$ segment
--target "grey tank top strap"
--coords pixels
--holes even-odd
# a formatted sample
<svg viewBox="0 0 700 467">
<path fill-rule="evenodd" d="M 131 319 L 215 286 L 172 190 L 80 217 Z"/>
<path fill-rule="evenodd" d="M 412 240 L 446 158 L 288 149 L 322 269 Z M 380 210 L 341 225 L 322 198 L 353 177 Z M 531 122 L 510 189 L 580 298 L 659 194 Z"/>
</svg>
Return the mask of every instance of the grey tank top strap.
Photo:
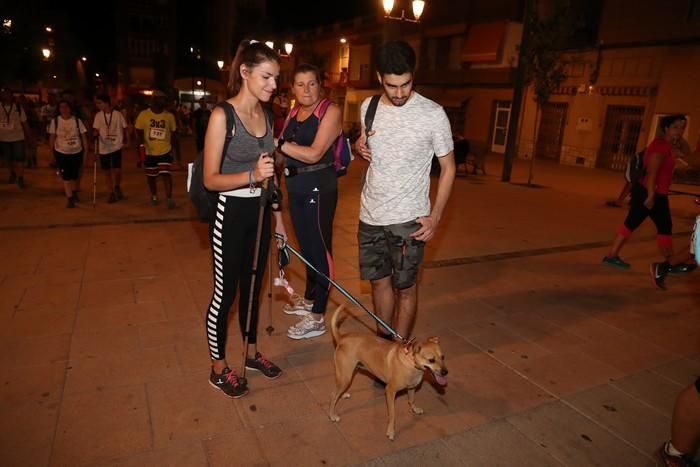
<svg viewBox="0 0 700 467">
<path fill-rule="evenodd" d="M 273 134 L 269 119 L 265 110 L 266 133 L 263 137 L 257 137 L 249 133 L 238 116 L 234 108 L 233 114 L 235 121 L 235 131 L 227 149 L 222 166 L 222 174 L 246 172 L 254 167 L 261 153 L 265 152 L 272 154 L 274 150 Z"/>
</svg>

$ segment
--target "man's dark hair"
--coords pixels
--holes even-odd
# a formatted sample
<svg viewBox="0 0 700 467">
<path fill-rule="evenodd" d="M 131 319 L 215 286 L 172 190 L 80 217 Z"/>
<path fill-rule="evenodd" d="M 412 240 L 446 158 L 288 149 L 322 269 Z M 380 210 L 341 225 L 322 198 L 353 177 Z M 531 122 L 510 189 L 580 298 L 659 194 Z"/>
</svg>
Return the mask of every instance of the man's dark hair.
<svg viewBox="0 0 700 467">
<path fill-rule="evenodd" d="M 390 74 L 399 75 L 406 73 L 413 73 L 416 65 L 416 56 L 414 51 L 410 45 L 404 41 L 398 40 L 384 43 L 376 50 L 375 59 L 377 69 L 380 75 Z"/>
<path fill-rule="evenodd" d="M 675 114 L 662 117 L 660 121 L 660 127 L 663 132 L 677 121 L 688 121 L 684 114 Z"/>
<path fill-rule="evenodd" d="M 96 97 L 96 99 L 111 105 L 111 99 L 109 95 L 107 94 L 98 94 Z"/>
</svg>

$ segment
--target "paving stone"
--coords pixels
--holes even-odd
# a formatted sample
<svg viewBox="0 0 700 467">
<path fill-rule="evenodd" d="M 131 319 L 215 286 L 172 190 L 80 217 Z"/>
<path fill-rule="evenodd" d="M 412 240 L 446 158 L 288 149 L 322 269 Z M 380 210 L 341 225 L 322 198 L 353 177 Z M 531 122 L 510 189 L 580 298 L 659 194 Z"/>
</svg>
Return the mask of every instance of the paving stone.
<svg viewBox="0 0 700 467">
<path fill-rule="evenodd" d="M 445 444 L 442 440 L 436 440 L 429 443 L 410 448 L 370 461 L 360 464 L 365 467 L 400 467 L 410 465 L 436 465 L 448 467 L 465 465 L 458 455 L 452 452 Z"/>
<path fill-rule="evenodd" d="M 143 385 L 134 385 L 72 395 L 68 394 L 63 398 L 60 417 L 56 431 L 51 461 L 52 465 L 79 465 L 94 464 L 143 452 L 151 448 L 153 441 L 146 391 Z"/>
<path fill-rule="evenodd" d="M 567 396 L 565 399 L 584 414 L 602 425 L 619 437 L 634 445 L 639 451 L 651 453 L 664 441 L 668 438 L 670 422 L 670 414 L 663 415 L 642 402 L 635 399 L 610 385 L 603 385 L 588 390 Z"/>
<path fill-rule="evenodd" d="M 462 460 L 463 465 L 478 467 L 508 467 L 516 465 L 523 467 L 558 467 L 564 465 L 549 455 L 545 449 L 528 438 L 511 424 L 504 420 L 498 420 L 481 425 L 446 438 L 444 442 L 449 451 Z"/>
<path fill-rule="evenodd" d="M 669 415 L 672 413 L 676 398 L 683 386 L 650 370 L 644 370 L 644 371 L 617 379 L 611 382 L 611 384 L 628 394 L 640 400 L 656 409 L 659 413 Z"/>
<path fill-rule="evenodd" d="M 30 400 L 23 402 L 18 402 L 11 405 L 5 403 L 4 399 L 0 407 L 0 449 L 3 466 L 15 466 L 19 467 L 30 466 L 49 465 L 49 461 L 59 408 L 60 400 Z"/>
</svg>

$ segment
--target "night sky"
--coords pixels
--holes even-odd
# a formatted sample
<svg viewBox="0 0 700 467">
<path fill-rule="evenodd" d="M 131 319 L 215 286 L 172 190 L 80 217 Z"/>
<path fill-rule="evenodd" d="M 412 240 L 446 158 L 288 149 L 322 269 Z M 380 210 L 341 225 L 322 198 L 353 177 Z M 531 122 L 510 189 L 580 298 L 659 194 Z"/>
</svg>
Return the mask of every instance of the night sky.
<svg viewBox="0 0 700 467">
<path fill-rule="evenodd" d="M 268 7 L 270 14 L 270 18 L 278 28 L 288 30 L 288 24 L 295 24 L 299 30 L 310 29 L 325 24 L 347 20 L 359 16 L 365 16 L 373 14 L 381 9 L 381 0 L 351 0 L 327 2 L 310 2 L 314 7 L 310 8 L 300 2 L 296 2 L 288 0 L 268 0 Z"/>
</svg>

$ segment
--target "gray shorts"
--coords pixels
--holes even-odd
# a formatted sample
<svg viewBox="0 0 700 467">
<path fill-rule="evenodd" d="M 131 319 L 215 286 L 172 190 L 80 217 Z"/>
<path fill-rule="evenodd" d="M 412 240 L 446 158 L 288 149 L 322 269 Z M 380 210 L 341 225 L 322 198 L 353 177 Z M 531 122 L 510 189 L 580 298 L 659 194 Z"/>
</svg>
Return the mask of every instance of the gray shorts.
<svg viewBox="0 0 700 467">
<path fill-rule="evenodd" d="M 19 141 L 9 142 L 0 142 L 0 155 L 10 163 L 15 162 L 25 162 L 26 157 L 25 152 L 25 143 L 24 139 Z"/>
<path fill-rule="evenodd" d="M 365 280 L 376 280 L 391 276 L 394 289 L 405 289 L 415 285 L 417 278 L 418 270 L 423 258 L 425 242 L 413 239 L 410 235 L 421 227 L 416 221 L 385 226 L 373 226 L 360 221 L 358 231 L 359 261 L 361 278 Z"/>
</svg>

